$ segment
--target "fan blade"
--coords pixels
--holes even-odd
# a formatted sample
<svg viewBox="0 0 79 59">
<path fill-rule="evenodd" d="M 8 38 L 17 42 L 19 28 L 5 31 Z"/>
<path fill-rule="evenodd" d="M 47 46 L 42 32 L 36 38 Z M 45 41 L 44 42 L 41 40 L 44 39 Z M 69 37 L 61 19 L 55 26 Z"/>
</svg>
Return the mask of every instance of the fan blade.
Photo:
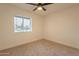
<svg viewBox="0 0 79 59">
<path fill-rule="evenodd" d="M 47 10 L 43 7 L 41 8 L 45 11 Z"/>
<path fill-rule="evenodd" d="M 37 6 L 34 10 L 33 8 L 33 11 L 37 10 L 38 7 Z"/>
<path fill-rule="evenodd" d="M 43 3 L 42 6 L 50 5 L 51 4 L 55 4 L 53 3 Z"/>
<path fill-rule="evenodd" d="M 32 3 L 25 3 L 31 5 L 38 6 L 38 4 Z"/>
</svg>

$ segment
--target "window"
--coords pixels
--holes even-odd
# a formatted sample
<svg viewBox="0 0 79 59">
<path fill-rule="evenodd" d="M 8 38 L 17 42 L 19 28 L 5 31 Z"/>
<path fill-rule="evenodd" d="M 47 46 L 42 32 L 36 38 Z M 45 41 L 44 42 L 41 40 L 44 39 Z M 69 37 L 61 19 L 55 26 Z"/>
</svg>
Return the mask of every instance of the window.
<svg viewBox="0 0 79 59">
<path fill-rule="evenodd" d="M 32 30 L 32 22 L 31 18 L 20 16 L 15 16 L 14 19 L 14 32 L 31 32 Z"/>
</svg>

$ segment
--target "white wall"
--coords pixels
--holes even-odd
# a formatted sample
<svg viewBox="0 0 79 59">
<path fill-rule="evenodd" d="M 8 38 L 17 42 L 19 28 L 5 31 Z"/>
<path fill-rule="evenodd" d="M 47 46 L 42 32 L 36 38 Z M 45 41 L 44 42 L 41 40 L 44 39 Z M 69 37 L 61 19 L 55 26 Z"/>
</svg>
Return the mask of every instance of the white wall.
<svg viewBox="0 0 79 59">
<path fill-rule="evenodd" d="M 23 10 L 14 6 L 7 4 L 0 4 L 0 50 L 12 47 L 22 44 L 23 44 L 33 41 L 38 40 L 43 38 L 42 35 L 43 37 L 42 32 L 42 31 L 43 27 L 42 29 L 43 22 L 42 21 L 42 17 L 39 16 L 29 12 L 25 10 Z M 19 33 L 15 33 L 14 31 L 14 27 L 13 24 L 14 26 L 13 20 L 14 22 L 14 16 L 17 16 L 15 15 L 29 16 L 32 18 L 32 32 Z"/>
<path fill-rule="evenodd" d="M 49 13 L 47 16 L 43 17 L 36 15 L 27 11 L 16 7 L 8 4 L 0 4 L 0 50 L 16 46 L 22 44 L 23 44 L 37 40 L 45 38 L 43 39 L 46 39 L 60 43 L 71 46 L 77 48 L 79 48 L 79 30 L 78 32 L 79 28 L 79 6 L 70 8 L 68 9 L 53 13 L 50 15 Z M 32 17 L 32 32 L 19 33 L 15 33 L 14 30 L 13 21 L 14 21 L 13 17 L 17 15 L 28 16 Z M 43 36 L 44 34 L 44 38 Z"/>
<path fill-rule="evenodd" d="M 44 32 L 45 30 L 44 37 L 44 38 L 49 40 L 57 42 L 63 44 L 77 48 L 79 48 L 79 6 L 75 6 L 77 7 L 73 7 L 68 9 L 53 13 L 51 15 L 47 15 L 45 18 L 45 27 Z"/>
</svg>

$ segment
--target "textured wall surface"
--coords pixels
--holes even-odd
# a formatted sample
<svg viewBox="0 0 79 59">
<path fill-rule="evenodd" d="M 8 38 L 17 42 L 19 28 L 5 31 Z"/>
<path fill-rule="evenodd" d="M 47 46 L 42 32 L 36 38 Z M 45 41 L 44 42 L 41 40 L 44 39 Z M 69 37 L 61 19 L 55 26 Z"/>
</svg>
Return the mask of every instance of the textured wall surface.
<svg viewBox="0 0 79 59">
<path fill-rule="evenodd" d="M 3 49 L 15 46 L 26 43 L 30 42 L 35 40 L 42 39 L 42 35 L 43 37 L 42 32 L 42 23 L 43 25 L 42 18 L 40 16 L 36 15 L 25 10 L 19 8 L 15 6 L 7 4 L 0 4 L 0 50 Z M 18 15 L 30 17 L 32 18 L 32 32 L 26 32 L 22 33 L 24 32 L 15 33 L 14 30 L 14 16 L 17 16 Z"/>
<path fill-rule="evenodd" d="M 52 14 L 45 17 L 45 27 L 44 31 L 45 31 L 44 35 L 46 35 L 44 37 L 49 40 L 50 40 L 61 43 L 67 45 L 72 46 L 78 48 L 79 48 L 79 6 L 74 6 L 76 7 L 67 8 L 69 9 L 64 10 L 54 13 L 52 13 Z"/>
</svg>

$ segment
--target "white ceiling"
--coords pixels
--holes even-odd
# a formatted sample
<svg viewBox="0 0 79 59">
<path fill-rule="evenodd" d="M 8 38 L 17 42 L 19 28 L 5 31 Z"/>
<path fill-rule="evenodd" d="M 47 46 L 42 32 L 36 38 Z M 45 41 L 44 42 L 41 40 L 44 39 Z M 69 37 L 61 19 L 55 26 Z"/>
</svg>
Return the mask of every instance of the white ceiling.
<svg viewBox="0 0 79 59">
<path fill-rule="evenodd" d="M 47 10 L 48 11 L 42 11 L 44 10 L 40 11 L 36 10 L 38 11 L 33 11 L 33 10 L 36 6 L 29 5 L 24 3 L 15 3 L 11 4 L 13 5 L 20 8 L 25 9 L 27 11 L 31 12 L 35 14 L 42 15 L 42 16 L 45 15 L 51 14 L 55 12 L 61 11 L 71 7 L 78 6 L 79 6 L 79 4 L 77 3 L 55 3 L 50 5 L 44 6 Z"/>
</svg>

